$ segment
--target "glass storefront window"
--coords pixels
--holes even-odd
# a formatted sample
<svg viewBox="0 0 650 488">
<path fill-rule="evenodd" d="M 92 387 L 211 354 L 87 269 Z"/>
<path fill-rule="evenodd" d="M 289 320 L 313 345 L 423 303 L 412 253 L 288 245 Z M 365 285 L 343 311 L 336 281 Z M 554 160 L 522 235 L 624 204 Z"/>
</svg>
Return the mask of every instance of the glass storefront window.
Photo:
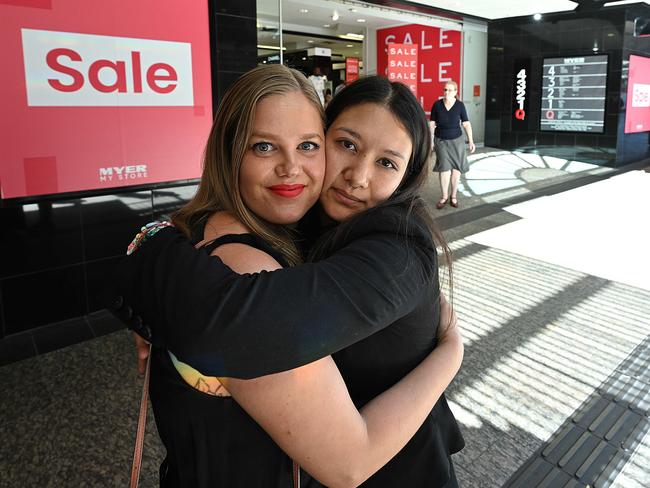
<svg viewBox="0 0 650 488">
<path fill-rule="evenodd" d="M 282 52 L 285 48 L 282 44 L 282 27 L 281 0 L 257 0 L 257 46 L 258 64 L 280 64 L 283 60 Z"/>
</svg>

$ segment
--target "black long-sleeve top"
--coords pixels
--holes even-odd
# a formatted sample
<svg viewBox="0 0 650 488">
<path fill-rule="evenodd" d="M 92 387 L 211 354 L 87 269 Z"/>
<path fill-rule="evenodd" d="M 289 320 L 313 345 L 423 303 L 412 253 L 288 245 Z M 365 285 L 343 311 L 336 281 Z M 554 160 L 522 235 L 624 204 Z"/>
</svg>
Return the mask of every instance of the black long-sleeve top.
<svg viewBox="0 0 650 488">
<path fill-rule="evenodd" d="M 321 261 L 269 272 L 240 275 L 232 271 L 217 257 L 198 252 L 182 234 L 173 228 L 162 229 L 120 264 L 111 294 L 114 311 L 136 331 L 156 344 L 169 348 L 177 357 L 207 375 L 250 378 L 298 367 L 338 351 L 378 331 L 414 310 L 423 297 L 423 289 L 438 278 L 436 251 L 427 227 L 416 218 L 405 219 L 406 210 L 399 207 L 385 207 L 366 212 L 351 230 L 337 239 L 336 252 Z"/>
</svg>

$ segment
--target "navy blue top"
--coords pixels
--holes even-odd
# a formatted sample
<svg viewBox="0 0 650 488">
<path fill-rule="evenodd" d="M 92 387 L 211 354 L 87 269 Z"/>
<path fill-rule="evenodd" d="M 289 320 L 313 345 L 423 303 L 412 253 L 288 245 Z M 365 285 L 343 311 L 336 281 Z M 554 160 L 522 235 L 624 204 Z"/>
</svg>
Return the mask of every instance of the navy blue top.
<svg viewBox="0 0 650 488">
<path fill-rule="evenodd" d="M 435 131 L 434 135 L 439 138 L 448 140 L 458 138 L 463 134 L 460 126 L 460 122 L 465 122 L 469 120 L 464 104 L 460 100 L 456 100 L 451 108 L 447 110 L 444 104 L 444 99 L 438 99 L 433 105 L 431 109 L 431 115 L 430 119 L 436 123 Z"/>
</svg>

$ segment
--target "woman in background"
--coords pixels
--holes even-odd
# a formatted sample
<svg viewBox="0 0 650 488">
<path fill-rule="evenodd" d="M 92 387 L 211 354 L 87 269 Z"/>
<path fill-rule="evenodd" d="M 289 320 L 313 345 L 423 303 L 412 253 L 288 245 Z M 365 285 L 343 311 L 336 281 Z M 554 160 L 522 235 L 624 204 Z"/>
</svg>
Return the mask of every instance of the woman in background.
<svg viewBox="0 0 650 488">
<path fill-rule="evenodd" d="M 434 133 L 434 140 L 433 145 L 436 156 L 436 164 L 434 170 L 439 172 L 439 179 L 442 196 L 436 205 L 436 209 L 441 209 L 449 202 L 452 207 L 458 207 L 457 193 L 460 175 L 467 172 L 469 168 L 465 147 L 464 137 L 461 130 L 461 124 L 467 135 L 470 153 L 476 151 L 471 126 L 464 103 L 457 99 L 458 85 L 453 81 L 447 81 L 444 86 L 444 97 L 436 101 L 431 108 L 430 121 L 431 129 Z"/>
</svg>

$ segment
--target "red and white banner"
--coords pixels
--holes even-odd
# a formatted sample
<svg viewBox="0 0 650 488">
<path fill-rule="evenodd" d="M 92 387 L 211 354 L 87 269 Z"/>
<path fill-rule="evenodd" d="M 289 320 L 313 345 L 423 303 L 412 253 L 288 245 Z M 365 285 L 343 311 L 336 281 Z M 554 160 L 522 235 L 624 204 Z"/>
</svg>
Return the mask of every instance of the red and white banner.
<svg viewBox="0 0 650 488">
<path fill-rule="evenodd" d="M 389 45 L 398 44 L 417 45 L 418 49 L 417 86 L 417 93 L 424 110 L 428 113 L 433 103 L 443 95 L 444 82 L 451 80 L 456 81 L 461 87 L 461 32 L 414 24 L 377 30 L 377 74 L 388 76 L 388 65 Z"/>
<path fill-rule="evenodd" d="M 397 81 L 402 83 L 409 87 L 409 88 L 417 98 L 418 72 L 418 45 L 412 44 L 388 44 L 388 53 L 387 76 L 389 80 L 393 82 Z"/>
<path fill-rule="evenodd" d="M 2 199 L 154 183 L 197 178 L 201 172 L 201 156 L 212 121 L 212 103 L 207 2 L 166 1 L 162 4 L 153 0 L 94 2 L 74 0 L 32 0 L 28 2 L 0 2 L 0 16 L 2 20 L 0 61 L 3 67 L 3 89 L 0 93 L 0 148 L 0 194 Z"/>
<path fill-rule="evenodd" d="M 629 62 L 629 72 L 624 133 L 632 133 L 650 131 L 650 58 L 635 55 L 631 55 Z"/>
<path fill-rule="evenodd" d="M 345 82 L 350 83 L 357 80 L 359 77 L 359 59 L 354 57 L 346 57 L 345 60 Z"/>
</svg>

